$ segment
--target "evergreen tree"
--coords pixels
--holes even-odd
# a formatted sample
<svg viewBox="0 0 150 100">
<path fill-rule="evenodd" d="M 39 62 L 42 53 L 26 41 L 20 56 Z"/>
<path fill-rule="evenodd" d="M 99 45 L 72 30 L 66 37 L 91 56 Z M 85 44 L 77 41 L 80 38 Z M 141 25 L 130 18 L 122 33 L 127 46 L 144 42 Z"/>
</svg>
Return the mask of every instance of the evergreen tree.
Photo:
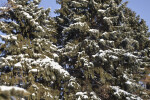
<svg viewBox="0 0 150 100">
<path fill-rule="evenodd" d="M 39 8 L 38 6 L 41 0 L 8 0 L 8 7 L 0 7 L 0 30 L 7 35 L 0 35 L 1 39 L 6 43 L 1 44 L 0 49 L 1 53 L 0 60 L 0 85 L 2 85 L 0 88 L 0 98 L 5 100 L 8 99 L 15 98 L 17 99 L 22 98 L 30 100 L 58 100 L 61 93 L 61 82 L 67 80 L 72 79 L 67 71 L 64 70 L 63 67 L 58 64 L 59 60 L 59 55 L 58 57 L 59 52 L 57 46 L 55 45 L 57 41 L 56 36 L 57 32 L 55 27 L 56 23 L 54 19 L 49 16 L 50 9 L 49 8 L 45 10 L 43 8 Z M 25 90 L 21 89 L 24 88 Z"/>
<path fill-rule="evenodd" d="M 61 4 L 61 8 L 55 12 L 59 14 L 55 19 L 49 17 L 50 9 L 39 8 L 38 6 L 41 0 L 8 0 L 8 5 L 5 7 L 0 7 L 0 30 L 7 35 L 0 35 L 1 39 L 6 41 L 0 45 L 0 99 L 14 99 L 45 100 L 89 100 L 124 100 L 129 99 L 133 100 L 150 99 L 149 95 L 149 76 L 144 77 L 149 72 L 147 70 L 149 66 L 149 50 L 150 43 L 148 29 L 144 20 L 137 16 L 135 12 L 126 7 L 127 2 L 122 3 L 122 0 L 57 0 L 57 3 Z M 143 83 L 146 82 L 146 86 L 142 88 Z M 146 79 L 142 81 L 141 79 Z"/>
<path fill-rule="evenodd" d="M 61 4 L 61 8 L 55 12 L 59 14 L 56 18 L 57 22 L 58 38 L 59 38 L 58 43 L 62 46 L 61 51 L 62 51 L 61 60 L 60 64 L 65 67 L 72 76 L 75 77 L 80 87 L 80 89 L 73 88 L 69 94 L 69 100 L 74 94 L 78 99 L 87 100 L 96 100 L 100 99 L 111 100 L 140 99 L 149 99 L 149 92 L 139 84 L 140 81 L 146 73 L 146 69 L 149 65 L 149 49 L 150 44 L 148 30 L 145 21 L 138 16 L 135 15 L 137 14 L 127 7 L 126 6 L 127 2 L 123 3 L 122 4 L 122 0 L 57 0 L 57 3 Z M 69 92 L 70 90 L 64 92 L 64 94 Z M 68 96 L 63 98 L 68 99 Z M 92 94 L 95 94 L 94 98 Z"/>
</svg>

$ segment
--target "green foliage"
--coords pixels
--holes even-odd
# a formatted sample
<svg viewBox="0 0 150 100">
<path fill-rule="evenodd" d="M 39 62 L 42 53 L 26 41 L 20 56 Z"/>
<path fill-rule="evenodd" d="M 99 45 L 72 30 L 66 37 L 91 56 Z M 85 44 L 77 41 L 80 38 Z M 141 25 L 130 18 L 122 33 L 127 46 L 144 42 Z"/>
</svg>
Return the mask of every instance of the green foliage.
<svg viewBox="0 0 150 100">
<path fill-rule="evenodd" d="M 24 96 L 24 93 L 18 90 L 19 91 L 16 91 L 12 90 L 7 92 L 9 96 L 5 96 L 7 95 L 6 93 L 2 91 L 2 98 L 6 99 L 10 99 L 12 95 L 15 99 L 24 98 L 31 100 L 36 99 L 43 99 L 56 98 L 57 100 L 57 95 L 58 97 L 60 93 L 59 91 L 59 87 L 54 87 L 54 83 L 59 85 L 60 81 L 56 81 L 57 78 L 62 77 L 59 71 L 56 75 L 57 69 L 54 69 L 54 66 L 60 65 L 54 61 L 59 61 L 58 55 L 55 53 L 59 52 L 57 51 L 57 47 L 54 44 L 58 41 L 55 37 L 57 33 L 56 30 L 55 24 L 56 24 L 55 20 L 49 16 L 50 8 L 46 9 L 40 8 L 37 6 L 39 5 L 41 0 L 26 0 L 22 1 L 18 0 L 8 0 L 8 1 L 9 6 L 4 9 L 8 9 L 6 10 L 0 9 L 0 14 L 2 19 L 5 19 L 0 21 L 0 30 L 5 33 L 7 34 L 5 35 L 1 35 L 1 38 L 6 42 L 0 46 L 1 50 L 1 52 L 5 55 L 0 58 L 1 59 L 0 64 L 1 73 L 0 77 L 1 85 L 12 86 L 17 86 L 25 89 L 31 93 L 28 97 Z"/>
<path fill-rule="evenodd" d="M 12 95 L 15 99 L 23 98 L 33 100 L 56 100 L 60 99 L 71 100 L 77 99 L 88 100 L 122 100 L 136 98 L 149 99 L 148 93 L 146 89 L 140 86 L 139 82 L 146 72 L 146 67 L 149 67 L 149 48 L 150 44 L 149 37 L 148 28 L 144 20 L 139 17 L 130 9 L 126 7 L 127 3 L 128 2 L 122 3 L 122 0 L 56 0 L 62 7 L 55 12 L 60 15 L 53 18 L 49 16 L 50 9 L 39 8 L 38 6 L 41 0 L 8 0 L 8 6 L 4 8 L 0 8 L 0 20 L 0 30 L 7 35 L 0 35 L 0 37 L 6 42 L 0 45 L 0 50 L 1 54 L 0 61 L 0 84 L 8 86 L 17 86 L 26 89 L 30 94 L 18 90 L 12 89 L 7 92 L 3 91 L 0 91 L 0 99 L 10 99 Z M 147 89 L 149 89 L 149 83 L 147 83 Z"/>
<path fill-rule="evenodd" d="M 141 52 L 149 49 L 148 28 L 144 20 L 137 16 L 135 12 L 130 9 L 126 7 L 127 3 L 128 2 L 122 3 L 122 0 L 66 0 L 58 1 L 58 3 L 61 4 L 61 8 L 55 12 L 61 14 L 56 17 L 57 25 L 59 30 L 58 31 L 59 35 L 58 40 L 64 42 L 57 42 L 63 45 L 63 53 L 61 61 L 63 66 L 65 64 L 69 66 L 68 70 L 70 74 L 77 78 L 78 81 L 81 86 L 81 91 L 86 92 L 94 91 L 99 98 L 106 99 L 103 96 L 98 94 L 99 88 L 92 89 L 92 86 L 102 87 L 106 84 L 110 85 L 109 89 L 111 89 L 111 86 L 118 86 L 125 91 L 132 94 L 134 92 L 137 96 L 141 96 L 138 90 L 142 91 L 142 87 L 139 86 L 138 82 L 142 75 L 140 69 L 144 67 L 143 64 L 149 65 L 148 61 L 142 58 L 144 57 L 149 58 L 147 54 Z M 130 98 L 134 95 L 127 95 L 125 94 L 121 96 L 116 97 L 114 92 L 110 94 L 107 90 L 106 94 L 111 98 L 118 99 L 125 99 L 124 95 L 125 96 Z M 133 84 L 129 84 L 130 80 Z M 91 96 L 87 94 L 88 97 L 92 97 Z M 130 90 L 128 87 L 133 88 Z"/>
</svg>

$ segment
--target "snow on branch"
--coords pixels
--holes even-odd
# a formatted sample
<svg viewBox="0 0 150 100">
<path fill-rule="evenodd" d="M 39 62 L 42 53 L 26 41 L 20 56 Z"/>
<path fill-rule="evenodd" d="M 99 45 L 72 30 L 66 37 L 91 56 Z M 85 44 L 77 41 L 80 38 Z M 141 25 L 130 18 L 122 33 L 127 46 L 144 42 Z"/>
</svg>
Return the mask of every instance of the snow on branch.
<svg viewBox="0 0 150 100">
<path fill-rule="evenodd" d="M 8 7 L 0 7 L 0 12 L 2 10 L 3 11 L 8 9 Z"/>
<path fill-rule="evenodd" d="M 82 30 L 85 31 L 89 29 L 89 27 L 87 23 L 85 22 L 75 22 L 77 23 L 70 24 L 70 26 L 64 29 L 62 33 L 65 33 L 71 30 L 72 29 L 78 29 L 82 31 Z"/>
<path fill-rule="evenodd" d="M 64 77 L 66 77 L 70 75 L 67 71 L 62 68 L 62 66 L 61 66 L 56 62 L 52 59 L 46 56 L 46 58 L 42 59 L 35 60 L 35 61 L 31 63 L 33 64 L 37 64 L 41 66 L 39 67 L 50 67 L 55 70 L 59 71 L 60 74 L 64 75 Z"/>
<path fill-rule="evenodd" d="M 125 98 L 128 100 L 132 100 L 130 99 L 135 100 L 143 100 L 141 98 L 136 95 L 130 93 L 119 88 L 121 87 L 118 86 L 109 86 L 115 91 L 114 94 L 118 96 L 119 96 L 123 95 L 127 97 Z"/>
<path fill-rule="evenodd" d="M 91 97 L 89 97 L 87 92 L 77 92 L 76 95 L 78 99 L 76 100 L 81 100 L 85 99 L 88 100 L 86 99 L 91 100 L 101 100 L 101 99 L 97 97 L 95 92 L 90 92 Z"/>
<path fill-rule="evenodd" d="M 70 74 L 64 69 L 63 68 L 63 67 L 58 64 L 58 63 L 53 60 L 55 59 L 50 58 L 47 56 L 44 57 L 46 58 L 40 58 L 36 60 L 34 59 L 28 58 L 27 59 L 25 55 L 21 54 L 22 55 L 15 55 L 7 57 L 6 58 L 2 57 L 0 60 L 0 64 L 3 66 L 11 65 L 10 64 L 10 62 L 14 61 L 16 59 L 21 59 L 20 61 L 14 64 L 14 67 L 19 67 L 17 68 L 22 67 L 23 67 L 23 64 L 26 63 L 27 67 L 30 69 L 29 72 L 34 72 L 34 73 L 38 72 L 38 68 L 36 69 L 35 67 L 33 70 L 31 66 L 37 66 L 42 68 L 46 68 L 45 69 L 49 67 L 50 68 L 53 70 L 58 71 L 59 74 L 60 72 L 61 76 L 62 74 L 64 78 L 70 76 Z"/>
<path fill-rule="evenodd" d="M 98 12 L 103 13 L 107 12 L 105 11 L 107 10 L 99 9 Z"/>
<path fill-rule="evenodd" d="M 32 19 L 32 17 L 29 13 L 22 11 L 20 12 L 29 19 Z"/>
<path fill-rule="evenodd" d="M 25 97 L 29 97 L 30 95 L 30 93 L 26 90 L 22 88 L 14 86 L 0 86 L 0 96 L 1 100 L 7 100 L 5 99 L 10 100 L 10 97 L 12 99 L 13 97 L 13 100 L 16 100 L 19 96 L 20 100 L 24 100 Z"/>
<path fill-rule="evenodd" d="M 12 34 L 8 35 L 0 35 L 0 37 L 4 40 L 17 40 L 17 36 Z"/>
<path fill-rule="evenodd" d="M 22 91 L 28 93 L 25 89 L 13 86 L 0 86 L 0 90 L 3 91 L 9 91 L 13 89 L 15 90 Z"/>
</svg>

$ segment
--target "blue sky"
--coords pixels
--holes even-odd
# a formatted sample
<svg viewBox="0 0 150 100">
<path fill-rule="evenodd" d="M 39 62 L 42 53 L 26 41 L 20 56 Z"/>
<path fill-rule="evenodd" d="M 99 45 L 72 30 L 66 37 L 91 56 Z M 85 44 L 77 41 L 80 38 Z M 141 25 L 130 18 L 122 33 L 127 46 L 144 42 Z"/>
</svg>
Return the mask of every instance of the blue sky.
<svg viewBox="0 0 150 100">
<path fill-rule="evenodd" d="M 129 1 L 128 6 L 130 8 L 134 11 L 139 15 L 140 15 L 140 18 L 144 19 L 149 27 L 150 30 L 150 0 L 122 0 L 125 1 Z"/>
<path fill-rule="evenodd" d="M 54 10 L 60 8 L 60 5 L 58 4 L 56 4 L 56 0 L 42 0 L 40 6 L 41 7 L 47 8 L 51 8 L 51 13 L 50 14 L 52 17 L 57 16 L 52 12 L 56 11 Z"/>
</svg>

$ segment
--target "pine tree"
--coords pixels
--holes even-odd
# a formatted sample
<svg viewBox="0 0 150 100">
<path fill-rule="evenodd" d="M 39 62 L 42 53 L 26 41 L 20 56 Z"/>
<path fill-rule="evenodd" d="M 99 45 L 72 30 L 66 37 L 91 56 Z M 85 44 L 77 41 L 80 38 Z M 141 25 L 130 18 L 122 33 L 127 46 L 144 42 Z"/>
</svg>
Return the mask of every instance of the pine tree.
<svg viewBox="0 0 150 100">
<path fill-rule="evenodd" d="M 0 98 L 5 100 L 8 99 L 15 98 L 17 99 L 22 98 L 30 100 L 58 100 L 61 93 L 61 82 L 67 80 L 72 79 L 68 72 L 64 68 L 58 64 L 59 60 L 59 55 L 58 57 L 59 51 L 56 45 L 57 40 L 56 38 L 57 32 L 55 27 L 56 23 L 54 19 L 49 16 L 50 8 L 46 9 L 40 8 L 38 6 L 41 0 L 8 0 L 8 7 L 0 7 L 0 30 L 7 35 L 0 35 L 1 39 L 6 43 L 1 44 L 0 49 L 1 53 L 0 58 L 0 86 Z"/>
<path fill-rule="evenodd" d="M 59 14 L 56 18 L 57 22 L 58 38 L 59 38 L 58 42 L 61 46 L 62 55 L 60 60 L 60 64 L 65 67 L 72 76 L 75 77 L 81 89 L 74 89 L 63 92 L 73 91 L 68 94 L 71 99 L 72 95 L 75 95 L 76 99 L 88 100 L 96 100 L 100 99 L 111 100 L 139 99 L 149 99 L 149 92 L 138 83 L 142 81 L 140 81 L 146 73 L 146 69 L 149 65 L 149 48 L 150 44 L 148 30 L 145 21 L 138 16 L 135 15 L 137 14 L 127 7 L 126 6 L 127 2 L 123 3 L 122 4 L 122 0 L 57 0 L 57 3 L 61 4 L 61 8 L 55 12 Z M 68 99 L 68 96 L 63 98 Z"/>
<path fill-rule="evenodd" d="M 36 99 L 47 100 L 72 100 L 76 99 L 83 100 L 107 100 L 146 99 L 150 99 L 149 94 L 149 76 L 144 76 L 149 72 L 147 70 L 149 66 L 149 47 L 150 45 L 148 29 L 144 20 L 137 16 L 135 12 L 126 7 L 126 2 L 122 4 L 122 0 L 56 0 L 61 5 L 61 9 L 56 11 L 59 15 L 54 19 L 49 16 L 50 9 L 39 8 L 38 6 L 41 0 L 8 0 L 8 4 L 7 7 L 0 7 L 0 30 L 7 35 L 0 35 L 0 37 L 6 42 L 0 45 L 0 53 L 1 51 L 0 60 L 0 99 L 27 99 L 32 100 Z M 146 86 L 142 88 L 143 83 L 146 82 Z M 145 80 L 140 80 L 145 78 Z"/>
</svg>

